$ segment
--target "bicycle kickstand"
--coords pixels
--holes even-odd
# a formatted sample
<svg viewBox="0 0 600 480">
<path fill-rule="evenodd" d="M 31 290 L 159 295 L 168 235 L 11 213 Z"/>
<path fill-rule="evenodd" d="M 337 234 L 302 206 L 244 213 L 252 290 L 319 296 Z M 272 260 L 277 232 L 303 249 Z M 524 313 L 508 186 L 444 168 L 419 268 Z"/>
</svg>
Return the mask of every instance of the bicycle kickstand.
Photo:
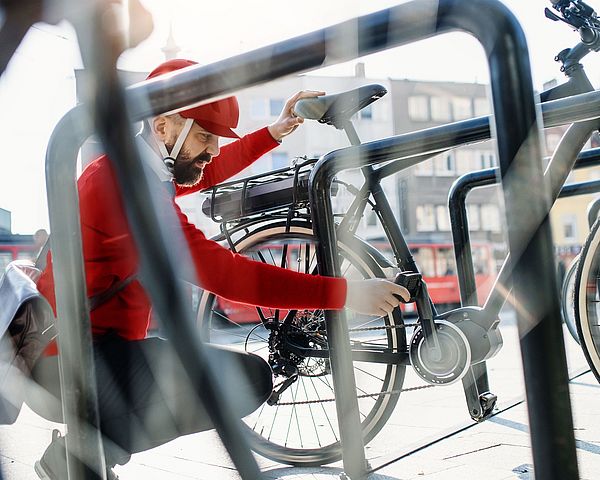
<svg viewBox="0 0 600 480">
<path fill-rule="evenodd" d="M 474 365 L 473 364 L 462 380 L 467 404 L 471 418 L 478 423 L 483 421 L 491 416 L 496 405 L 497 400 L 497 396 L 488 390 L 487 373 L 486 363 L 482 362 Z"/>
</svg>

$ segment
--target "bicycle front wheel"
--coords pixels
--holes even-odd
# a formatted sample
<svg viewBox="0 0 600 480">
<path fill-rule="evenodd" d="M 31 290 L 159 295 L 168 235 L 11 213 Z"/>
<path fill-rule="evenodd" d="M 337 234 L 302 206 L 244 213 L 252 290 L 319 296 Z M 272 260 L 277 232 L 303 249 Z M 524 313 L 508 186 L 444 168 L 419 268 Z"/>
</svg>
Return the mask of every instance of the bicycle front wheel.
<svg viewBox="0 0 600 480">
<path fill-rule="evenodd" d="M 600 230 L 600 219 L 594 224 L 582 250 L 579 259 L 575 283 L 575 319 L 578 333 L 579 341 L 590 367 L 599 382 L 600 380 Z"/>
<path fill-rule="evenodd" d="M 299 358 L 291 353 L 288 360 L 295 363 L 299 373 L 296 381 L 282 393 L 277 403 L 273 405 L 266 404 L 244 420 L 254 450 L 263 456 L 282 463 L 297 465 L 323 465 L 341 459 L 341 449 L 331 372 L 328 357 Z M 212 342 L 233 345 L 259 355 L 268 361 L 276 339 L 260 320 L 284 319 L 289 312 L 260 308 L 251 310 L 247 307 L 233 304 L 206 292 L 201 298 L 198 316 L 204 336 Z M 236 244 L 237 251 L 254 259 L 305 273 L 314 273 L 316 269 L 316 240 L 309 225 L 292 227 L 289 232 L 281 224 L 267 226 L 251 233 Z M 405 365 L 354 361 L 354 368 L 362 427 L 365 443 L 369 441 L 380 431 L 396 405 L 405 375 Z M 346 312 L 352 348 L 396 352 L 406 350 L 406 337 L 400 310 L 396 309 L 393 314 L 383 317 L 370 317 Z M 296 343 L 315 348 L 327 348 L 327 338 L 324 326 L 324 311 L 297 311 L 288 330 Z M 343 275 L 347 278 L 365 278 L 384 277 L 383 271 L 367 253 L 339 244 Z M 277 389 L 285 380 L 285 376 L 275 375 L 274 380 Z"/>
</svg>

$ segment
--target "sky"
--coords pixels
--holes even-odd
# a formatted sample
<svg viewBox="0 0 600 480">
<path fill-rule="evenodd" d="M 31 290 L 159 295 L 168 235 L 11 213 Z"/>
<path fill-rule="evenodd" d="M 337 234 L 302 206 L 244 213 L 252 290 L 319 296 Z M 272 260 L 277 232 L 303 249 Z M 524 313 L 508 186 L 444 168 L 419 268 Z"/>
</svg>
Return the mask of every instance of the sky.
<svg viewBox="0 0 600 480">
<path fill-rule="evenodd" d="M 75 32 L 66 21 L 56 26 L 40 23 L 31 28 L 0 80 L 0 143 L 3 147 L 0 159 L 0 207 L 12 211 L 12 232 L 26 234 L 48 226 L 44 168 L 44 160 L 47 143 L 58 120 L 75 105 L 74 78 L 73 69 L 82 67 Z M 155 26 L 153 34 L 138 47 L 124 53 L 119 61 L 119 68 L 143 71 L 150 70 L 164 59 L 162 49 L 171 27 L 177 43 L 182 49 L 179 55 L 206 64 L 404 2 L 397 0 L 308 0 L 294 3 L 277 0 L 255 0 L 251 2 L 228 0 L 209 2 L 194 0 L 141 0 L 153 15 Z M 383 52 L 364 58 L 367 78 L 393 78 L 488 83 L 489 77 L 483 51 L 475 39 L 464 33 L 452 33 Z M 553 22 L 544 18 L 544 9 L 551 2 L 543 0 L 502 0 L 522 24 L 528 43 L 535 88 L 539 90 L 547 80 L 563 78 L 553 57 L 561 50 L 575 45 L 579 37 L 566 25 Z M 597 87 L 600 80 L 600 59 L 591 53 L 583 62 L 591 82 Z M 355 60 L 309 73 L 324 75 L 353 75 Z M 589 4 L 600 11 L 600 0 L 588 0 Z"/>
</svg>

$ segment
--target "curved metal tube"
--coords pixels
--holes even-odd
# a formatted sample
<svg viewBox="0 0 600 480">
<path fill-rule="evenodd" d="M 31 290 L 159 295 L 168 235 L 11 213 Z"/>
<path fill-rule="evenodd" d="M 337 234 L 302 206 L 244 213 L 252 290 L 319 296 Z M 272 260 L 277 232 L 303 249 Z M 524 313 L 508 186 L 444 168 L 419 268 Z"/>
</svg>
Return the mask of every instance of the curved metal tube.
<svg viewBox="0 0 600 480">
<path fill-rule="evenodd" d="M 92 130 L 92 125 L 86 110 L 80 106 L 71 110 L 59 121 L 50 139 L 46 156 L 46 177 L 53 262 L 57 316 L 60 320 L 57 324 L 60 354 L 59 359 L 63 412 L 63 417 L 70 434 L 66 437 L 69 460 L 69 471 L 71 475 L 82 474 L 81 463 L 71 463 L 71 458 L 80 459 L 95 472 L 105 472 L 103 449 L 99 432 L 90 425 L 99 425 L 98 405 L 91 330 L 88 307 L 83 258 L 76 173 L 76 163 L 79 149 Z"/>
</svg>

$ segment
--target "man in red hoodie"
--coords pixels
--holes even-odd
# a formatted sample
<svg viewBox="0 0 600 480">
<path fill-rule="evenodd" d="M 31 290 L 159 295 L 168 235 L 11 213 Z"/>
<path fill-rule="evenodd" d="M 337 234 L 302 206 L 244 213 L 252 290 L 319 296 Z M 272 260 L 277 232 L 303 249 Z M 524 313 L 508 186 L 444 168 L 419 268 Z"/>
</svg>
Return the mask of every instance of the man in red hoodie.
<svg viewBox="0 0 600 480">
<path fill-rule="evenodd" d="M 183 435 L 211 428 L 211 423 L 168 342 L 158 338 L 146 338 L 150 318 L 151 304 L 142 285 L 136 278 L 139 262 L 137 250 L 129 229 L 117 183 L 110 161 L 103 155 L 87 166 L 78 181 L 84 259 L 88 294 L 93 299 L 111 292 L 110 297 L 94 308 L 91 314 L 100 414 L 100 429 L 103 435 L 109 478 L 115 478 L 111 466 L 127 462 L 131 454 L 157 446 Z M 163 198 L 172 204 L 191 255 L 195 272 L 187 279 L 228 300 L 267 307 L 291 309 L 340 309 L 346 307 L 363 313 L 385 315 L 399 304 L 398 295 L 408 299 L 409 295 L 404 288 L 382 279 L 357 281 L 303 274 L 254 261 L 236 254 L 205 237 L 203 233 L 190 223 L 174 201 L 174 197 L 202 190 L 230 178 L 276 146 L 304 121 L 292 112 L 298 99 L 319 95 L 323 92 L 300 92 L 288 100 L 279 118 L 272 124 L 241 138 L 231 129 L 237 126 L 239 114 L 237 100 L 231 97 L 169 115 L 160 115 L 146 121 L 142 132 L 136 140 L 148 171 L 163 183 Z M 258 356 L 211 347 L 209 352 L 217 357 L 223 377 L 237 380 L 224 383 L 235 402 L 236 415 L 244 416 L 253 411 L 269 397 L 272 389 L 272 376 L 269 366 Z M 53 420 L 62 421 L 56 344 L 51 344 L 33 370 L 32 376 L 51 395 L 41 401 L 33 399 L 29 402 L 33 409 Z M 64 437 L 55 432 L 51 443 L 35 467 L 40 478 L 54 479 L 66 478 Z M 39 289 L 55 310 L 55 300 L 51 258 L 38 283 Z M 188 60 L 172 60 L 159 65 L 147 78 L 152 78 L 195 64 Z M 220 149 L 219 136 L 239 139 Z"/>
</svg>

